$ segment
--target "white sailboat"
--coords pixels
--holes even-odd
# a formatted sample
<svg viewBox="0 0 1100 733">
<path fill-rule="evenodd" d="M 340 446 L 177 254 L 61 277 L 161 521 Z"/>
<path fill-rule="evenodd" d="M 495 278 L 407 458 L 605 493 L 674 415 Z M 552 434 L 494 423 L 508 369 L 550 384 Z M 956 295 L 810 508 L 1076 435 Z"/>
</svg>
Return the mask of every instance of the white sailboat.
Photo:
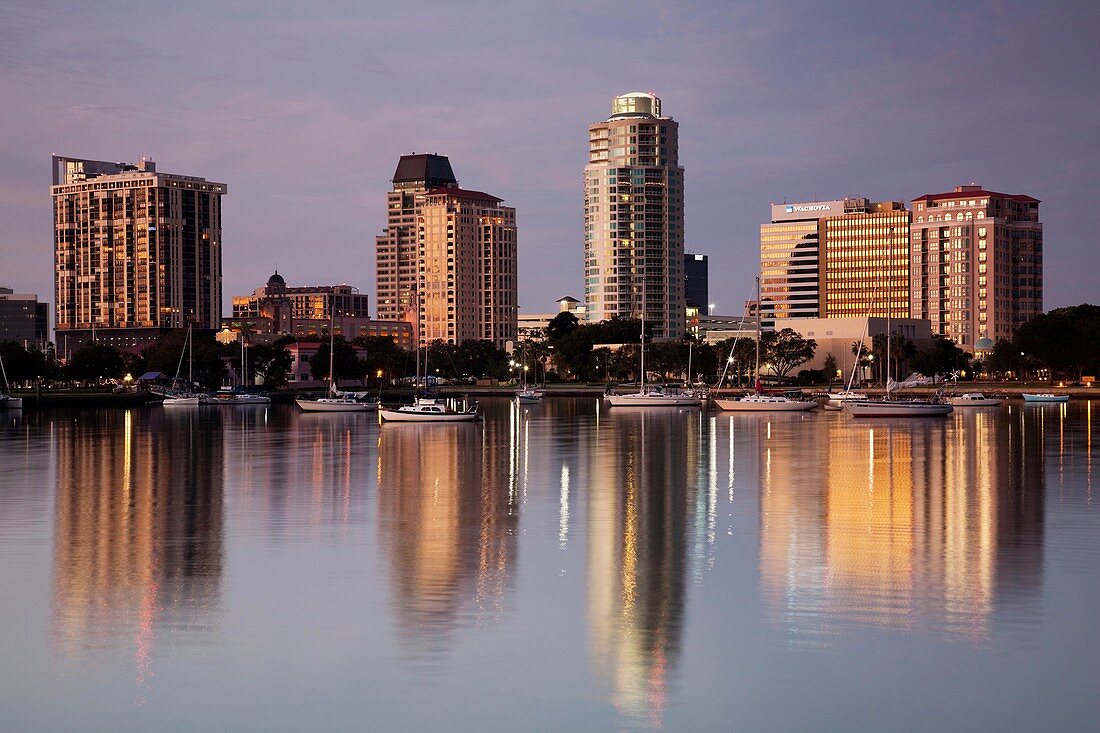
<svg viewBox="0 0 1100 733">
<path fill-rule="evenodd" d="M 761 315 L 758 309 L 757 318 L 757 331 L 754 373 L 755 377 L 755 384 L 754 393 L 739 398 L 715 399 L 715 403 L 720 409 L 728 411 L 755 412 L 790 412 L 811 410 L 817 407 L 817 403 L 812 400 L 799 400 L 780 395 L 768 394 L 762 389 L 759 375 L 761 351 Z M 756 284 L 757 299 L 759 300 L 760 277 L 756 277 Z"/>
<path fill-rule="evenodd" d="M 702 405 L 702 400 L 698 395 L 680 390 L 678 387 L 656 386 L 647 387 L 645 381 L 645 341 L 646 303 L 643 279 L 643 289 L 641 315 L 640 356 L 640 369 L 639 392 L 620 395 L 611 393 L 605 394 L 605 398 L 611 407 L 693 407 Z"/>
<path fill-rule="evenodd" d="M 192 326 L 189 324 L 185 340 L 185 350 L 188 362 L 188 378 L 186 391 L 174 389 L 165 393 L 162 405 L 167 407 L 180 406 L 198 406 L 206 403 L 210 400 L 206 394 L 193 393 L 193 371 Z M 184 353 L 181 353 L 181 358 L 177 368 L 177 372 L 173 381 L 173 386 L 179 382 Z"/>
<path fill-rule="evenodd" d="M 1025 403 L 1062 403 L 1069 402 L 1070 398 L 1069 394 L 1041 393 L 1022 393 Z"/>
<path fill-rule="evenodd" d="M 214 402 L 220 405 L 241 406 L 267 404 L 271 404 L 271 398 L 266 395 L 245 391 L 247 382 L 247 352 L 245 340 L 242 335 L 241 344 L 241 372 L 239 389 L 231 389 L 224 386 L 214 397 Z"/>
<path fill-rule="evenodd" d="M 449 406 L 444 400 L 433 397 L 420 396 L 420 352 L 419 339 L 417 337 L 415 389 L 417 393 L 412 404 L 399 406 L 379 407 L 378 412 L 382 422 L 420 423 L 438 423 L 471 422 L 480 419 L 478 402 L 462 410 L 456 410 Z M 427 374 L 427 356 L 425 348 L 425 364 L 424 373 Z"/>
<path fill-rule="evenodd" d="M 886 394 L 884 398 L 849 399 L 842 404 L 855 417 L 941 417 L 952 413 L 953 408 L 951 404 L 939 400 L 917 399 L 900 400 L 890 397 L 894 382 L 891 375 L 892 359 L 891 361 L 892 332 L 890 304 L 887 299 L 886 327 L 887 331 L 886 346 Z M 892 227 L 889 231 L 889 243 L 893 238 Z"/>
<path fill-rule="evenodd" d="M 336 385 L 336 376 L 334 370 L 334 307 L 330 312 L 329 392 L 328 396 L 314 399 L 301 397 L 294 401 L 303 412 L 363 412 L 374 411 L 378 409 L 378 404 L 377 400 L 361 401 L 354 395 L 338 392 Z"/>
<path fill-rule="evenodd" d="M 843 405 L 850 400 L 867 399 L 867 394 L 851 390 L 859 364 L 868 330 L 870 319 L 870 308 L 869 308 L 864 330 L 857 348 L 853 366 L 846 387 L 841 391 L 837 392 L 829 391 L 827 397 L 826 409 L 838 410 L 843 409 Z"/>
<path fill-rule="evenodd" d="M 522 351 L 522 358 L 523 362 L 521 366 L 522 380 L 521 389 L 517 391 L 516 396 L 518 401 L 526 403 L 536 403 L 541 401 L 545 395 L 544 391 L 536 387 L 529 387 L 527 381 L 527 374 L 526 341 L 524 341 Z"/>
<path fill-rule="evenodd" d="M 11 394 L 11 390 L 3 363 L 2 356 L 0 356 L 0 373 L 3 377 L 4 391 L 0 393 L 0 409 L 21 409 L 23 405 L 23 398 L 16 397 Z"/>
</svg>

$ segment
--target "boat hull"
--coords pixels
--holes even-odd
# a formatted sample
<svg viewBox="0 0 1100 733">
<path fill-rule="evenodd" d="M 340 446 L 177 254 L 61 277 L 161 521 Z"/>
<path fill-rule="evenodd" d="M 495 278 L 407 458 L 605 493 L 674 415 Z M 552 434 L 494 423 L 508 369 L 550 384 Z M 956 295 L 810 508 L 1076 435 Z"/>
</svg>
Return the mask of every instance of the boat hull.
<svg viewBox="0 0 1100 733">
<path fill-rule="evenodd" d="M 0 409 L 21 409 L 23 405 L 23 399 L 15 397 L 6 396 L 0 399 Z"/>
<path fill-rule="evenodd" d="M 688 407 L 701 406 L 702 402 L 700 398 L 687 395 L 649 395 L 635 393 L 624 395 L 617 395 L 611 394 L 604 396 L 612 407 Z"/>
<path fill-rule="evenodd" d="M 845 404 L 845 408 L 855 417 L 941 417 L 949 414 L 954 410 L 950 404 L 919 402 L 860 401 L 850 401 Z"/>
<path fill-rule="evenodd" d="M 477 412 L 451 412 L 435 413 L 404 411 L 397 409 L 382 408 L 377 411 L 383 421 L 392 422 L 427 423 L 439 423 L 472 422 L 478 420 L 479 416 Z"/>
<path fill-rule="evenodd" d="M 305 412 L 370 412 L 378 409 L 377 404 L 371 403 L 345 402 L 329 402 L 317 400 L 296 399 L 295 401 L 299 408 Z"/>
<path fill-rule="evenodd" d="M 176 407 L 199 406 L 203 404 L 202 398 L 197 396 L 190 396 L 188 397 L 166 397 L 160 404 L 166 407 Z"/>
<path fill-rule="evenodd" d="M 811 410 L 818 406 L 816 402 L 792 400 L 785 402 L 759 402 L 736 399 L 714 399 L 716 406 L 725 411 L 756 412 L 794 412 Z"/>
<path fill-rule="evenodd" d="M 947 400 L 954 407 L 990 407 L 1002 405 L 1003 400 L 998 398 L 972 398 L 952 397 Z"/>
<path fill-rule="evenodd" d="M 1024 401 L 1030 403 L 1061 403 L 1068 402 L 1070 398 L 1069 395 L 1039 394 L 1024 393 L 1023 396 Z"/>
</svg>

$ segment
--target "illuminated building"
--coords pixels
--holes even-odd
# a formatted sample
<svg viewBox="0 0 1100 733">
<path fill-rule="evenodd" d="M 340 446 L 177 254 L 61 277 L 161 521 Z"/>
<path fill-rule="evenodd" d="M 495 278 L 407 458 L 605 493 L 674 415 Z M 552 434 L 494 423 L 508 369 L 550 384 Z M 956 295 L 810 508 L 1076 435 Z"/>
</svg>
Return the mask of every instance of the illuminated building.
<svg viewBox="0 0 1100 733">
<path fill-rule="evenodd" d="M 394 189 L 387 194 L 387 225 L 380 236 L 376 237 L 376 251 L 377 309 L 379 318 L 387 320 L 405 320 L 411 323 L 416 321 L 415 293 L 418 269 L 418 239 L 417 218 L 419 203 L 417 196 L 430 190 L 458 186 L 447 156 L 432 154 L 413 154 L 400 157 L 392 182 Z"/>
<path fill-rule="evenodd" d="M 438 340 L 455 345 L 468 340 L 489 340 L 500 349 L 518 337 L 517 238 L 515 208 L 502 206 L 502 199 L 482 192 L 449 187 L 432 190 L 418 196 L 417 234 L 417 265 L 418 337 L 423 345 Z"/>
<path fill-rule="evenodd" d="M 775 204 L 771 205 L 771 222 L 760 225 L 760 297 L 765 327 L 771 328 L 775 318 L 816 318 L 819 314 L 819 222 L 825 216 L 842 214 L 849 209 L 848 199 L 830 201 Z"/>
<path fill-rule="evenodd" d="M 66 337 L 72 349 L 92 337 L 115 347 L 130 348 L 153 342 L 166 329 L 193 326 L 202 329 L 217 329 L 221 315 L 222 284 L 221 200 L 227 185 L 196 177 L 157 172 L 154 161 L 144 159 L 136 164 L 105 162 L 53 156 L 54 249 L 57 341 Z"/>
<path fill-rule="evenodd" d="M 678 122 L 661 114 L 661 100 L 650 93 L 628 93 L 613 99 L 611 118 L 589 126 L 589 161 L 584 171 L 585 233 L 585 317 L 591 322 L 617 317 L 639 317 L 643 312 L 656 337 L 681 338 L 685 332 L 683 182 L 683 169 L 678 163 Z"/>
<path fill-rule="evenodd" d="M 994 341 L 1011 338 L 1022 323 L 1043 311 L 1042 225 L 1039 221 L 1039 200 L 1028 196 L 990 192 L 977 185 L 962 185 L 949 192 L 922 196 L 913 201 L 914 219 L 911 229 L 911 308 L 913 315 L 931 320 L 934 332 L 949 337 L 958 344 L 970 346 L 984 337 Z"/>
<path fill-rule="evenodd" d="M 909 259 L 908 254 L 910 215 L 902 203 L 891 201 L 872 203 L 865 199 L 845 199 L 845 213 L 823 216 L 819 226 L 820 274 L 819 278 L 820 316 L 824 318 L 878 316 L 896 318 L 909 318 Z"/>
</svg>

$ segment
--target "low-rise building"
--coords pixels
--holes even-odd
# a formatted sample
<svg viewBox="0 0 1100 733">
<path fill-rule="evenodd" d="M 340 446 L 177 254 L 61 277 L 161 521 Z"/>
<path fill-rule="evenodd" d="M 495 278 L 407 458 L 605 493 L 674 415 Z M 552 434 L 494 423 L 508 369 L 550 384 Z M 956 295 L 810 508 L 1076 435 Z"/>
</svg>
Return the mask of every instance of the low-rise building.
<svg viewBox="0 0 1100 733">
<path fill-rule="evenodd" d="M 853 345 L 863 340 L 864 348 L 869 351 L 875 336 L 887 334 L 888 329 L 893 334 L 907 338 L 919 350 L 930 345 L 932 337 L 931 322 L 925 319 L 872 317 L 838 317 L 834 318 L 775 318 L 775 331 L 791 328 L 805 338 L 815 340 L 817 347 L 814 358 L 797 369 L 820 369 L 830 353 L 836 360 L 838 366 L 845 378 L 850 372 L 855 360 Z"/>
<path fill-rule="evenodd" d="M 0 341 L 14 341 L 26 347 L 33 346 L 43 349 L 49 340 L 49 303 L 39 303 L 37 295 L 31 294 L 16 294 L 11 288 L 0 287 Z"/>
</svg>

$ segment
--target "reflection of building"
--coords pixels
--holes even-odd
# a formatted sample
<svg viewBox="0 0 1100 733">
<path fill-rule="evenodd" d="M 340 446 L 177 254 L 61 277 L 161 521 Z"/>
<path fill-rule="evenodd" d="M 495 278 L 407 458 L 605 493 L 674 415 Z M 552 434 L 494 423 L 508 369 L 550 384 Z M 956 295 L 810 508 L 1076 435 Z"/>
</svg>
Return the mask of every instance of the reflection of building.
<svg viewBox="0 0 1100 733">
<path fill-rule="evenodd" d="M 933 321 L 933 331 L 968 347 L 984 337 L 996 341 L 1011 338 L 1022 323 L 1042 312 L 1043 290 L 1042 249 L 1042 226 L 1038 217 L 1039 200 L 1026 195 L 1011 195 L 987 191 L 977 185 L 962 185 L 949 192 L 923 196 L 913 201 L 911 304 L 912 314 Z"/>
<path fill-rule="evenodd" d="M 221 197 L 226 194 L 226 185 L 191 176 L 159 173 L 151 159 L 134 164 L 114 163 L 53 156 L 53 178 L 56 318 L 57 338 L 67 335 L 73 351 L 96 330 L 96 340 L 118 347 L 135 347 L 154 341 L 165 329 L 192 326 L 203 329 L 217 329 L 221 313 L 221 274 L 222 254 Z"/>
<path fill-rule="evenodd" d="M 483 425 L 463 424 L 440 425 L 431 430 L 421 430 L 416 424 L 383 426 L 378 441 L 378 482 L 380 538 L 391 561 L 395 614 L 403 638 L 419 651 L 437 651 L 463 619 L 486 610 L 495 612 L 503 603 L 511 583 L 517 556 L 518 500 L 514 467 L 515 436 L 491 434 L 505 425 L 496 420 Z"/>
<path fill-rule="evenodd" d="M 0 342 L 13 341 L 30 346 L 36 346 L 43 350 L 49 339 L 49 303 L 39 303 L 36 294 L 16 294 L 9 288 L 0 287 Z"/>
<path fill-rule="evenodd" d="M 835 420 L 827 426 L 820 450 L 800 440 L 795 456 L 769 455 L 762 499 L 761 580 L 766 595 L 795 632 L 822 635 L 806 641 L 817 642 L 851 624 L 896 627 L 981 639 L 991 631 L 998 605 L 1035 605 L 1042 579 L 1043 489 L 1042 433 L 1034 414 L 1018 421 L 998 412 L 972 411 L 957 416 L 958 424 L 918 421 L 861 425 Z M 814 465 L 797 466 L 801 456 Z"/>
<path fill-rule="evenodd" d="M 678 338 L 685 334 L 683 265 L 684 249 L 683 169 L 678 162 L 678 122 L 661 114 L 661 100 L 652 94 L 630 93 L 614 98 L 610 119 L 589 126 L 589 161 L 585 168 L 585 296 L 587 321 L 600 321 L 615 317 L 638 317 L 644 308 L 645 320 L 654 326 L 654 336 Z"/>
<path fill-rule="evenodd" d="M 223 445 L 220 412 L 163 413 L 130 410 L 104 413 L 108 433 L 79 421 L 55 422 L 57 468 L 54 563 L 51 633 L 60 651 L 73 656 L 98 648 L 104 635 L 132 636 L 139 684 L 145 680 L 164 618 L 169 628 L 198 627 L 211 623 L 219 605 L 223 557 Z"/>
<path fill-rule="evenodd" d="M 299 338 L 319 337 L 328 333 L 330 327 L 334 328 L 336 334 L 350 340 L 357 337 L 382 336 L 392 338 L 400 347 L 413 348 L 411 325 L 404 321 L 381 321 L 370 319 L 368 311 L 368 297 L 353 286 L 341 285 L 288 287 L 283 277 L 276 271 L 269 279 L 266 285 L 250 295 L 234 297 L 232 302 L 233 316 L 222 321 L 226 328 L 238 332 L 247 326 L 251 335 L 262 341 L 264 336 L 292 335 Z"/>
<path fill-rule="evenodd" d="M 680 657 L 686 596 L 688 529 L 699 485 L 699 416 L 695 413 L 653 413 L 613 410 L 591 443 L 590 488 L 587 494 L 589 622 L 593 657 L 611 685 L 613 702 L 624 717 L 659 723 L 666 703 L 667 687 Z"/>
</svg>

